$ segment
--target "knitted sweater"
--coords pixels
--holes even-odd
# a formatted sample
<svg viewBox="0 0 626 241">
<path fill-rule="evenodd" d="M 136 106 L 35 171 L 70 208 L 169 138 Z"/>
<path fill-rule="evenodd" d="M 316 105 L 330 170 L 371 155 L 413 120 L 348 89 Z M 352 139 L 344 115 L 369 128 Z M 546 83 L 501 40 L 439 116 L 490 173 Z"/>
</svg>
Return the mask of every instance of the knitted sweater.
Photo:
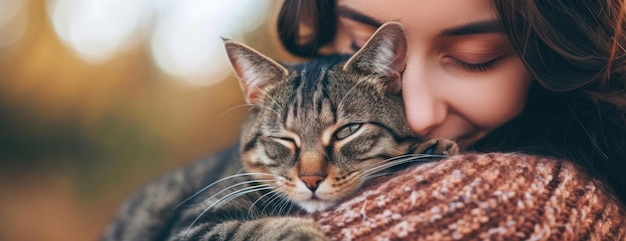
<svg viewBox="0 0 626 241">
<path fill-rule="evenodd" d="M 313 218 L 321 225 L 324 232 L 333 240 L 626 240 L 625 209 L 600 182 L 591 178 L 574 165 L 564 161 L 520 154 L 467 154 L 455 156 L 439 162 L 418 166 L 378 181 L 332 210 L 313 214 Z"/>
</svg>

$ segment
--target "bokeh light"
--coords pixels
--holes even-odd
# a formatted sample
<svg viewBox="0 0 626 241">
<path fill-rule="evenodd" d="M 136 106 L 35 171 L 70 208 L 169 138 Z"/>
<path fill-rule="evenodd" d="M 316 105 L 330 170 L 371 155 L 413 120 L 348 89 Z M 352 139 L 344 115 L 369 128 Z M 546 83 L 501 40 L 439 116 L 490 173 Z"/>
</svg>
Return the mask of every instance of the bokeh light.
<svg viewBox="0 0 626 241">
<path fill-rule="evenodd" d="M 17 42 L 21 38 L 24 33 L 26 29 L 27 23 L 27 17 L 24 8 L 27 2 L 26 0 L 0 0 L 0 35 L 2 36 L 0 39 L 0 48 L 5 48 L 10 46 Z"/>
<path fill-rule="evenodd" d="M 148 1 L 143 0 L 48 0 L 48 13 L 54 28 L 59 37 L 84 60 L 92 62 L 99 62 L 107 60 L 118 52 L 137 42 L 138 30 L 145 25 L 151 9 Z"/>
<path fill-rule="evenodd" d="M 230 72 L 229 66 L 223 48 L 221 36 L 242 41 L 245 34 L 259 27 L 266 19 L 271 7 L 272 1 L 244 0 L 125 0 L 48 0 L 48 13 L 55 31 L 61 40 L 80 57 L 86 61 L 96 63 L 108 60 L 124 49 L 134 46 L 145 38 L 149 38 L 149 50 L 157 66 L 166 73 L 193 85 L 200 86 L 207 86 L 220 81 Z M 19 2 L 19 0 L 0 0 L 0 1 Z"/>
<path fill-rule="evenodd" d="M 274 20 L 281 0 L 0 0 L 0 223 L 0 241 L 44 240 L 51 241 L 72 241 L 97 240 L 124 200 L 136 189 L 168 172 L 234 144 L 238 139 L 241 124 L 249 113 L 235 76 L 223 77 L 231 72 L 220 36 L 244 42 L 279 60 L 290 57 L 278 45 Z"/>
<path fill-rule="evenodd" d="M 269 1 L 247 0 L 232 1 L 228 0 L 212 1 L 192 0 L 188 1 L 179 1 L 166 7 L 168 11 L 163 11 L 158 15 L 154 32 L 151 39 L 151 51 L 158 66 L 169 74 L 180 77 L 188 83 L 195 85 L 206 86 L 221 81 L 229 72 L 227 58 L 223 49 L 221 37 L 243 41 L 243 35 L 253 30 L 266 20 L 270 5 Z"/>
</svg>

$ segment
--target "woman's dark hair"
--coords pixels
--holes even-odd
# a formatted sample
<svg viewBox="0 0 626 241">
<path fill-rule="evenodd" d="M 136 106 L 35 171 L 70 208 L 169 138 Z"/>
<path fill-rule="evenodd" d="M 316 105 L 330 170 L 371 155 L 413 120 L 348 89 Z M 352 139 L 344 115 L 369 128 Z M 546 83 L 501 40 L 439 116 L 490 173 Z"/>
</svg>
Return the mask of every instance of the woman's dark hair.
<svg viewBox="0 0 626 241">
<path fill-rule="evenodd" d="M 336 2 L 333 0 L 317 0 L 313 1 L 285 0 L 279 13 L 277 25 L 279 38 L 283 46 L 290 52 L 295 55 L 308 58 L 317 56 L 318 50 L 320 47 L 331 42 L 334 38 L 337 25 L 337 18 L 335 12 Z"/>
<path fill-rule="evenodd" d="M 536 80 L 532 88 L 526 108 L 520 116 L 495 132 L 476 146 L 480 150 L 495 150 L 486 148 L 496 147 L 503 151 L 523 151 L 533 153 L 547 154 L 569 160 L 581 166 L 593 175 L 610 185 L 622 202 L 626 203 L 626 51 L 626 25 L 622 23 L 626 17 L 626 9 L 622 1 L 571 0 L 552 0 L 548 1 L 514 0 L 500 1 L 496 0 L 494 3 L 509 39 L 524 63 Z"/>
<path fill-rule="evenodd" d="M 622 1 L 566 0 L 535 1 L 530 0 L 493 0 L 497 13 L 513 46 L 535 79 L 531 87 L 526 108 L 518 117 L 494 131 L 470 148 L 476 151 L 513 151 L 554 156 L 572 161 L 609 185 L 622 202 L 626 203 L 626 25 L 626 7 Z M 334 0 L 308 1 L 286 0 L 281 10 L 278 21 L 279 37 L 285 48 L 293 54 L 303 57 L 315 57 L 319 48 L 333 40 L 337 24 Z"/>
</svg>

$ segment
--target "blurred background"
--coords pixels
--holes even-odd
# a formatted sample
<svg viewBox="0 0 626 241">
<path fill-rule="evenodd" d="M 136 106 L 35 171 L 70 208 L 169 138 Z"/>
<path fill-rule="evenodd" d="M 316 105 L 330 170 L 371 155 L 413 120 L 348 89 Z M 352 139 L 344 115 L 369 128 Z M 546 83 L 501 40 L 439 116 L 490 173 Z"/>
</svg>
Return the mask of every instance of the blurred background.
<svg viewBox="0 0 626 241">
<path fill-rule="evenodd" d="M 55 241 L 96 240 L 125 198 L 140 186 L 168 171 L 236 142 L 240 124 L 247 113 L 237 81 L 232 75 L 221 41 L 220 36 L 244 42 L 275 59 L 292 60 L 280 47 L 276 40 L 274 21 L 281 1 L 274 0 L 0 0 L 0 241 L 39 240 Z"/>
</svg>

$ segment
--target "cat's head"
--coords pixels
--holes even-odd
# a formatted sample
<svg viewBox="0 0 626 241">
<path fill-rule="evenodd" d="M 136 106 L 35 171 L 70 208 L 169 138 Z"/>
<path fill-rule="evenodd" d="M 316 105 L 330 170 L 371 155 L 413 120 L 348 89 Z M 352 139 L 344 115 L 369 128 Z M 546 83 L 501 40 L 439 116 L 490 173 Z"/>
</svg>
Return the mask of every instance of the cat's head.
<svg viewBox="0 0 626 241">
<path fill-rule="evenodd" d="M 292 70 L 284 67 L 273 60 L 242 44 L 232 41 L 225 41 L 226 50 L 234 68 L 240 78 L 240 84 L 245 94 L 246 102 L 253 106 L 249 117 L 243 127 L 241 139 L 241 148 L 243 163 L 249 173 L 260 173 L 255 178 L 275 180 L 273 185 L 288 198 L 309 212 L 323 210 L 335 205 L 338 201 L 355 192 L 387 159 L 408 153 L 418 140 L 406 124 L 403 109 L 400 78 L 405 62 L 407 44 L 406 36 L 401 25 L 393 22 L 382 25 L 364 46 L 343 64 L 334 65 L 323 59 L 309 62 Z"/>
</svg>

